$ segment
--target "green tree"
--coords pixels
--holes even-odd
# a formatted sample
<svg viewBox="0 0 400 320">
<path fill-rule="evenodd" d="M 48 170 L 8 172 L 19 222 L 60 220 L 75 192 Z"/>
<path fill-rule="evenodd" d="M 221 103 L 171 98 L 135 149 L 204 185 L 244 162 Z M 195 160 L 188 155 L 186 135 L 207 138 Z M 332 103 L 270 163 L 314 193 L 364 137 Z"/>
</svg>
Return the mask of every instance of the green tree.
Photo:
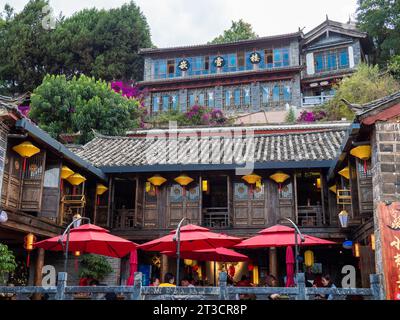
<svg viewBox="0 0 400 320">
<path fill-rule="evenodd" d="M 358 0 L 357 18 L 360 28 L 368 33 L 372 38 L 375 44 L 376 50 L 376 62 L 385 67 L 388 60 L 389 60 L 393 52 L 400 55 L 400 1 L 396 0 Z"/>
<path fill-rule="evenodd" d="M 42 25 L 42 19 L 49 13 L 42 13 L 43 7 L 49 4 L 49 0 L 30 0 L 21 12 L 15 14 L 11 6 L 6 6 L 0 21 L 0 90 L 5 94 L 21 93 L 32 90 L 40 84 L 46 74 L 63 74 L 70 78 L 75 75 L 84 74 L 105 80 L 141 80 L 143 73 L 143 59 L 138 53 L 139 48 L 152 46 L 149 27 L 145 18 L 139 7 L 132 2 L 115 9 L 106 10 L 86 9 L 79 12 L 68 18 L 58 15 L 55 30 L 45 30 Z"/>
<path fill-rule="evenodd" d="M 83 256 L 81 263 L 82 267 L 79 275 L 82 278 L 86 278 L 95 279 L 99 281 L 105 278 L 109 274 L 113 271 L 113 270 L 108 260 L 103 256 L 91 254 L 87 254 Z"/>
<path fill-rule="evenodd" d="M 15 258 L 12 252 L 8 248 L 8 246 L 0 243 L 0 285 L 5 284 L 6 278 L 5 279 L 6 273 L 12 272 L 16 269 L 17 265 L 15 261 Z"/>
<path fill-rule="evenodd" d="M 392 57 L 390 61 L 389 62 L 388 69 L 391 74 L 398 80 L 400 80 L 400 55 L 398 55 L 393 57 Z"/>
<path fill-rule="evenodd" d="M 251 24 L 244 22 L 241 18 L 238 22 L 232 21 L 232 23 L 231 27 L 223 32 L 223 34 L 217 37 L 213 40 L 212 39 L 211 43 L 216 44 L 239 41 L 240 40 L 247 40 L 254 39 L 258 38 L 258 36 L 253 30 Z"/>
<path fill-rule="evenodd" d="M 139 49 L 152 46 L 149 27 L 145 17 L 138 6 L 137 7 L 133 1 L 118 8 L 109 10 L 85 9 L 64 20 L 55 31 L 52 51 L 62 73 L 69 75 L 81 73 L 109 81 L 114 79 L 123 80 L 141 80 L 143 75 L 143 59 L 138 53 Z"/>
<path fill-rule="evenodd" d="M 325 105 L 323 109 L 327 112 L 328 120 L 339 120 L 342 118 L 353 119 L 354 114 L 342 100 L 342 98 L 353 104 L 363 104 L 386 96 L 400 90 L 400 85 L 390 74 L 381 72 L 378 66 L 369 66 L 365 64 L 360 64 L 357 71 L 351 76 L 343 79 L 337 87 L 337 88 L 334 98 Z"/>
<path fill-rule="evenodd" d="M 51 31 L 43 29 L 42 20 L 44 16 L 41 9 L 48 4 L 48 0 L 30 0 L 21 12 L 16 15 L 10 6 L 6 5 L 2 15 L 4 19 L 0 26 L 0 80 L 3 85 L 1 89 L 3 93 L 11 94 L 13 93 L 31 91 L 41 82 L 45 74 L 50 71 L 49 66 L 51 65 L 49 47 L 51 40 Z"/>
<path fill-rule="evenodd" d="M 296 117 L 295 112 L 293 108 L 294 107 L 290 107 L 290 108 L 286 116 L 286 119 L 285 119 L 287 123 L 295 123 L 296 121 Z"/>
<path fill-rule="evenodd" d="M 127 130 L 138 126 L 142 110 L 140 103 L 138 100 L 132 98 L 128 99 L 113 91 L 107 82 L 89 77 L 83 75 L 67 80 L 65 75 L 49 76 L 48 74 L 44 79 L 42 84 L 35 89 L 31 97 L 31 110 L 29 116 L 38 123 L 38 125 L 52 136 L 57 139 L 61 133 L 72 133 L 80 131 L 81 135 L 79 143 L 85 143 L 93 138 L 93 134 L 92 129 L 106 135 L 123 135 Z"/>
</svg>

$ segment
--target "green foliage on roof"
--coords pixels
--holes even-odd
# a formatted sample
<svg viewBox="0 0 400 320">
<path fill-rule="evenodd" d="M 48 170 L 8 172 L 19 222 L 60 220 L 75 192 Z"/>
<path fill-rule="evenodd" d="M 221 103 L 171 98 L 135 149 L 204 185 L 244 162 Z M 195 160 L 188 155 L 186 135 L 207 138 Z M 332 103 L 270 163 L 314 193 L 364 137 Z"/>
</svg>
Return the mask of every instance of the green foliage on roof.
<svg viewBox="0 0 400 320">
<path fill-rule="evenodd" d="M 237 21 L 232 21 L 232 24 L 230 28 L 226 30 L 224 30 L 223 34 L 217 37 L 210 42 L 212 44 L 221 44 L 225 43 L 238 41 L 243 40 L 250 40 L 258 38 L 258 36 L 253 30 L 251 24 L 247 23 L 241 19 Z"/>
</svg>

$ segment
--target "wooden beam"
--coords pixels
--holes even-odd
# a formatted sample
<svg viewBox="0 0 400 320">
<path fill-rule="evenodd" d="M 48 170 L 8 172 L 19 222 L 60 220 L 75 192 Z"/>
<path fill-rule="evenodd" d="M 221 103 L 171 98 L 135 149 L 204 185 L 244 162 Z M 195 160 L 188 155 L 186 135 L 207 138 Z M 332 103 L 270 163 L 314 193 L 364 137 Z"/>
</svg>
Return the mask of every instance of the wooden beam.
<svg viewBox="0 0 400 320">
<path fill-rule="evenodd" d="M 44 264 L 45 250 L 42 248 L 38 248 L 37 255 L 36 263 L 35 265 L 34 284 L 36 286 L 42 286 L 42 271 Z M 41 300 L 41 294 L 39 293 L 35 293 L 37 294 L 34 294 L 32 299 L 35 300 Z"/>
</svg>

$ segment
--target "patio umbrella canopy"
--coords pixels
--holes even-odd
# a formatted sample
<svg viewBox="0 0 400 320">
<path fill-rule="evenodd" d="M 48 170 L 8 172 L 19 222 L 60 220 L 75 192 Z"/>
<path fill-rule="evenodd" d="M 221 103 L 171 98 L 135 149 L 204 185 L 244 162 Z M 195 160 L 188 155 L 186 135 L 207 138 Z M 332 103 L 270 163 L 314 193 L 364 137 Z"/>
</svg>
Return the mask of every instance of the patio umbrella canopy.
<svg viewBox="0 0 400 320">
<path fill-rule="evenodd" d="M 181 227 L 180 232 L 180 252 L 209 249 L 215 249 L 221 247 L 231 247 L 239 243 L 242 239 L 212 232 L 206 228 L 191 224 Z M 154 251 L 158 252 L 167 251 L 176 251 L 177 242 L 174 240 L 176 233 L 176 229 L 165 236 L 140 245 L 139 248 L 148 251 Z"/>
<path fill-rule="evenodd" d="M 130 254 L 129 264 L 130 266 L 129 276 L 126 283 L 128 286 L 132 286 L 134 283 L 134 275 L 136 271 L 137 273 L 138 259 L 137 254 L 137 250 L 133 250 Z"/>
<path fill-rule="evenodd" d="M 295 286 L 294 275 L 294 265 L 295 261 L 292 247 L 290 246 L 289 245 L 286 249 L 286 287 L 291 287 Z"/>
<path fill-rule="evenodd" d="M 268 228 L 258 232 L 258 235 L 242 241 L 241 243 L 234 246 L 234 248 L 246 249 L 247 248 L 257 248 L 276 247 L 280 247 L 295 246 L 295 230 L 296 229 L 281 225 L 275 225 L 275 226 Z M 305 241 L 302 243 L 299 235 L 297 241 L 299 246 L 333 245 L 337 243 L 331 241 L 322 239 L 315 237 L 303 234 Z"/>
<path fill-rule="evenodd" d="M 201 250 L 181 252 L 181 259 L 189 259 L 201 261 L 208 261 L 229 262 L 238 262 L 245 261 L 249 260 L 248 256 L 239 253 L 233 250 L 221 247 L 221 248 Z M 176 252 L 170 251 L 165 251 L 160 253 L 167 255 L 167 256 L 176 258 Z"/>
<path fill-rule="evenodd" d="M 105 229 L 92 224 L 86 224 L 77 228 L 71 229 L 69 240 L 69 251 L 72 252 L 79 251 L 82 253 L 89 253 L 102 255 L 112 257 L 121 258 L 127 255 L 132 251 L 136 249 L 138 245 L 135 243 L 130 241 L 110 234 L 108 230 Z M 63 240 L 63 244 L 62 246 L 61 241 L 62 236 L 57 236 L 36 243 L 33 245 L 37 248 L 41 248 L 52 251 L 64 251 L 64 250 L 63 245 L 65 246 L 67 239 L 66 235 Z"/>
</svg>

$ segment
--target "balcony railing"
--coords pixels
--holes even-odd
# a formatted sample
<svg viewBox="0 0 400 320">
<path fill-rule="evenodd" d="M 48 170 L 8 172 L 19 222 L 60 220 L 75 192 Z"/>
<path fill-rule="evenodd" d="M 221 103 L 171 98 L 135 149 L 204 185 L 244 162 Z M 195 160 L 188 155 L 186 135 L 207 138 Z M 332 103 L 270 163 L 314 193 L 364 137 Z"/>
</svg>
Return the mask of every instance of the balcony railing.
<svg viewBox="0 0 400 320">
<path fill-rule="evenodd" d="M 302 106 L 305 107 L 310 107 L 322 105 L 327 102 L 333 99 L 334 96 L 332 95 L 328 95 L 322 96 L 322 95 L 320 96 L 303 96 L 302 101 Z"/>
<path fill-rule="evenodd" d="M 229 217 L 229 212 L 227 207 L 212 207 L 210 208 L 204 208 L 203 211 L 204 222 L 203 223 L 204 226 L 210 228 L 227 228 L 231 226 L 231 223 Z"/>
<path fill-rule="evenodd" d="M 138 227 L 135 222 L 135 210 L 133 209 L 117 209 L 119 210 L 115 210 L 114 221 L 114 229 L 124 229 L 122 230 L 130 229 L 134 229 Z"/>
<path fill-rule="evenodd" d="M 318 206 L 298 206 L 298 224 L 303 227 L 315 227 L 322 226 L 323 224 L 322 207 L 317 205 Z"/>
</svg>

